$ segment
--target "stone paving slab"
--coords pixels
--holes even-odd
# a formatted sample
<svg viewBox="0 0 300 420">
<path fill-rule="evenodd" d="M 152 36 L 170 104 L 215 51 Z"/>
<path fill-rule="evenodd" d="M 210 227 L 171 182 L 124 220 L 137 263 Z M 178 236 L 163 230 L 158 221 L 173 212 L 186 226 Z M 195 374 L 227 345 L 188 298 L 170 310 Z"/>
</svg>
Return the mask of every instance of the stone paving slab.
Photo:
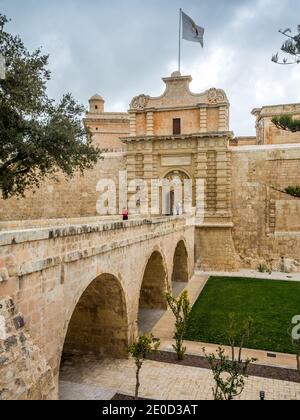
<svg viewBox="0 0 300 420">
<path fill-rule="evenodd" d="M 59 399 L 62 400 L 76 401 L 83 400 L 110 400 L 115 395 L 115 391 L 101 388 L 100 387 L 87 384 L 77 383 L 72 382 L 60 381 L 59 388 Z"/>
<path fill-rule="evenodd" d="M 156 362 L 147 360 L 144 364 L 141 373 L 141 383 L 140 396 L 144 398 L 163 400 L 209 400 L 213 399 L 212 389 L 214 385 L 212 374 L 209 370 L 198 368 Z M 79 359 L 74 361 L 74 365 L 64 367 L 61 373 L 61 378 L 65 387 L 64 393 L 76 397 L 76 392 L 72 391 L 73 383 L 86 385 L 108 390 L 128 395 L 134 395 L 135 383 L 135 365 L 133 360 L 90 360 L 84 359 L 81 363 Z M 243 400 L 258 400 L 260 391 L 265 391 L 267 400 L 300 400 L 300 384 L 277 380 L 253 377 L 249 377 L 246 382 L 244 393 L 236 399 Z M 99 399 L 104 399 L 111 394 L 99 393 Z"/>
<path fill-rule="evenodd" d="M 208 272 L 196 271 L 195 274 L 197 276 L 211 276 L 228 277 L 251 278 L 258 279 L 275 280 L 279 280 L 296 281 L 300 282 L 300 273 L 292 273 L 272 272 L 271 274 L 265 273 L 261 273 L 256 270 L 243 269 L 237 272 L 222 272 L 214 271 Z"/>
</svg>

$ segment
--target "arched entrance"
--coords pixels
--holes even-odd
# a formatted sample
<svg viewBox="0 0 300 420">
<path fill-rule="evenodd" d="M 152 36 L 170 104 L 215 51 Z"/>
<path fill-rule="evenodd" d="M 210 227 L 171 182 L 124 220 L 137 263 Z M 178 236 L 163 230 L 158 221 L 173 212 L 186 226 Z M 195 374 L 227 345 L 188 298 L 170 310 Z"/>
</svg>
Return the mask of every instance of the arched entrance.
<svg viewBox="0 0 300 420">
<path fill-rule="evenodd" d="M 125 357 L 128 345 L 128 327 L 126 305 L 124 293 L 122 288 L 118 279 L 112 275 L 108 274 L 103 274 L 96 278 L 87 288 L 81 296 L 76 306 L 69 324 L 65 340 L 63 351 L 63 356 L 89 354 L 93 354 L 103 357 L 107 356 L 120 358 Z"/>
<path fill-rule="evenodd" d="M 188 260 L 188 255 L 187 250 L 185 244 L 182 239 L 177 245 L 174 253 L 173 262 L 172 282 L 173 294 L 177 295 L 186 287 L 186 283 L 189 281 Z"/>
<path fill-rule="evenodd" d="M 149 333 L 160 318 L 167 308 L 166 296 L 167 288 L 167 272 L 162 255 L 158 251 L 154 251 L 148 261 L 144 273 L 140 294 L 139 305 L 138 324 L 140 333 Z"/>
<path fill-rule="evenodd" d="M 163 180 L 162 195 L 162 214 L 171 215 L 175 215 L 184 213 L 184 198 L 187 199 L 189 198 L 184 196 L 185 181 L 191 179 L 186 172 L 179 170 L 172 170 L 165 175 Z M 193 193 L 191 190 L 191 195 L 190 200 L 192 206 L 192 197 Z"/>
</svg>

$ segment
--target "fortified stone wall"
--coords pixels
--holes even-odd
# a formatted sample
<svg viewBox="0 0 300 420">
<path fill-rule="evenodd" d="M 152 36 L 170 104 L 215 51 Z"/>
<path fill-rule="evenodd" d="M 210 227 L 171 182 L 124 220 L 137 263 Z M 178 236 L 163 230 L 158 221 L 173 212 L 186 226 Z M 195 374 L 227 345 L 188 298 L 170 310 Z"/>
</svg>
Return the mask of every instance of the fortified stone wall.
<svg viewBox="0 0 300 420">
<path fill-rule="evenodd" d="M 7 200 L 0 200 L 0 221 L 26 220 L 58 218 L 70 218 L 96 216 L 96 204 L 99 194 L 96 190 L 97 183 L 101 179 L 107 178 L 113 180 L 117 183 L 119 171 L 125 169 L 125 156 L 123 152 L 112 152 L 103 154 L 104 159 L 99 161 L 93 170 L 85 171 L 84 176 L 78 174 L 72 179 L 67 181 L 63 176 L 59 176 L 59 182 L 49 180 L 43 183 L 39 189 L 34 192 L 27 192 L 25 199 L 12 198 Z"/>
<path fill-rule="evenodd" d="M 260 262 L 266 262 L 274 270 L 282 269 L 299 271 L 300 253 L 300 200 L 278 191 L 290 186 L 300 185 L 300 145 L 253 146 L 232 148 L 232 206 L 234 227 L 233 232 L 233 237 L 236 250 L 240 256 L 244 266 L 256 268 Z"/>
<path fill-rule="evenodd" d="M 1 297 L 0 304 L 0 389 L 0 400 L 42 400 L 55 398 L 55 388 L 53 374 L 50 367 L 46 361 L 46 357 L 34 343 L 25 325 L 25 321 L 22 315 L 16 312 L 16 308 L 12 299 Z"/>
<path fill-rule="evenodd" d="M 288 104 L 284 105 L 266 106 L 261 108 L 252 110 L 252 113 L 256 118 L 257 144 L 279 144 L 300 143 L 300 136 L 299 132 L 294 133 L 278 129 L 272 122 L 273 117 L 278 117 L 283 115 L 287 115 L 291 116 L 296 119 L 300 119 L 300 104 Z"/>
</svg>

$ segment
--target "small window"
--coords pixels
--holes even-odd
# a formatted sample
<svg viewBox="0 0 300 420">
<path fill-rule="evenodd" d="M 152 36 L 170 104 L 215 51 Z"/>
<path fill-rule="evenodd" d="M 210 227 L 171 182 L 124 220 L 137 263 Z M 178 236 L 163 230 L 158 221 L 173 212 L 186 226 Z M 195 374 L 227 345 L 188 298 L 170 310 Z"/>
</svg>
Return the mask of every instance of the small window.
<svg viewBox="0 0 300 420">
<path fill-rule="evenodd" d="M 98 110 L 98 105 L 95 105 L 95 110 Z"/>
<path fill-rule="evenodd" d="M 181 119 L 177 118 L 178 119 L 173 119 L 173 135 L 181 135 Z"/>
</svg>

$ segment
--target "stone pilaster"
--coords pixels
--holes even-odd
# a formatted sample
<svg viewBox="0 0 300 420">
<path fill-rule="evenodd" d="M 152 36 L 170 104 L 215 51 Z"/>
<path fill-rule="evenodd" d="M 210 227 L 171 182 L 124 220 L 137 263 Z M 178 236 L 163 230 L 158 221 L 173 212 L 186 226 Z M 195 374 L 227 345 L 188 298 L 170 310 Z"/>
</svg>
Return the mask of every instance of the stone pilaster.
<svg viewBox="0 0 300 420">
<path fill-rule="evenodd" d="M 207 131 L 207 108 L 203 107 L 201 107 L 200 110 L 200 133 L 206 133 Z"/>
<path fill-rule="evenodd" d="M 136 179 L 136 159 L 135 154 L 130 154 L 130 152 L 128 152 L 127 157 L 127 162 L 126 166 L 128 179 L 129 181 L 135 179 Z"/>
<path fill-rule="evenodd" d="M 135 137 L 136 135 L 136 115 L 135 113 L 131 113 L 130 116 L 130 135 L 131 137 Z"/>
<path fill-rule="evenodd" d="M 147 120 L 147 136 L 153 136 L 154 134 L 154 113 L 152 111 L 147 113 L 146 122 Z"/>
<path fill-rule="evenodd" d="M 219 108 L 219 131 L 222 132 L 228 131 L 229 127 L 228 126 L 228 108 L 224 106 Z"/>
<path fill-rule="evenodd" d="M 195 170 L 196 178 L 204 180 L 204 187 L 206 190 L 207 182 L 207 155 L 206 150 L 204 146 L 204 143 L 200 142 L 198 144 L 198 151 L 195 158 L 196 167 Z M 199 206 L 201 202 L 202 198 L 203 197 L 198 195 L 200 193 L 197 188 L 196 191 L 196 200 L 197 214 L 198 214 L 200 209 Z M 205 196 L 205 201 L 204 206 L 206 206 L 206 198 Z"/>
<path fill-rule="evenodd" d="M 229 210 L 229 196 L 230 191 L 228 191 L 228 183 L 230 187 L 230 183 L 228 177 L 228 166 L 231 162 L 228 160 L 227 151 L 225 150 L 223 151 L 218 151 L 216 159 L 217 180 L 216 191 L 217 206 L 216 208 L 217 212 L 224 212 Z"/>
</svg>

